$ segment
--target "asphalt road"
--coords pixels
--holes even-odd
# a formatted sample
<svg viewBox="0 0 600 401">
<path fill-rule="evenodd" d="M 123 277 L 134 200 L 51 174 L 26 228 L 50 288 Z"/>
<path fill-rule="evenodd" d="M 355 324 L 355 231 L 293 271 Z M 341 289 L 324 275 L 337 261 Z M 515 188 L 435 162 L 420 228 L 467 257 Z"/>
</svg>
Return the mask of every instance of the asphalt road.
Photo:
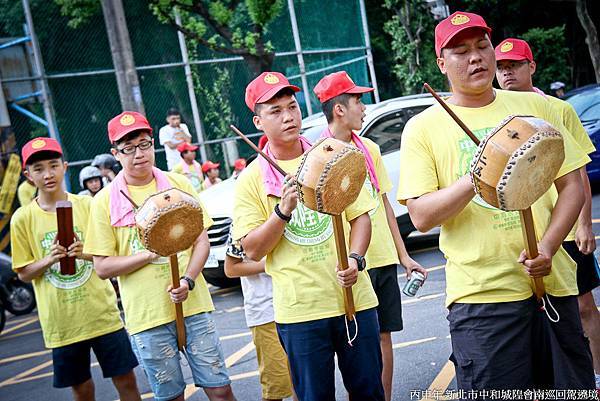
<svg viewBox="0 0 600 401">
<path fill-rule="evenodd" d="M 393 334 L 395 366 L 394 371 L 394 401 L 421 400 L 423 391 L 430 389 L 446 390 L 454 388 L 454 369 L 448 360 L 451 350 L 444 301 L 445 276 L 443 256 L 437 247 L 436 240 L 431 238 L 414 242 L 411 246 L 413 257 L 430 270 L 428 281 L 415 298 L 403 297 L 404 331 Z M 9 316 L 6 327 L 0 336 L 0 400 L 34 400 L 59 401 L 72 399 L 69 389 L 53 389 L 51 352 L 44 348 L 38 319 L 35 311 L 30 315 L 18 317 Z M 214 315 L 236 397 L 240 401 L 252 401 L 261 400 L 255 351 L 244 318 L 240 288 L 226 289 L 211 288 L 216 309 Z M 92 370 L 95 383 L 97 400 L 118 400 L 117 394 L 110 381 L 102 378 L 101 371 L 93 356 Z M 139 386 L 144 399 L 152 399 L 152 394 L 142 369 L 138 367 L 136 371 Z M 595 231 L 600 234 L 600 195 L 595 195 L 593 205 L 593 211 Z M 206 395 L 192 385 L 187 385 L 186 394 L 188 400 L 207 400 Z M 338 400 L 347 400 L 339 373 L 336 383 Z M 183 361 L 187 384 L 191 382 L 190 370 Z M 399 282 L 402 286 L 406 279 L 400 273 Z"/>
</svg>

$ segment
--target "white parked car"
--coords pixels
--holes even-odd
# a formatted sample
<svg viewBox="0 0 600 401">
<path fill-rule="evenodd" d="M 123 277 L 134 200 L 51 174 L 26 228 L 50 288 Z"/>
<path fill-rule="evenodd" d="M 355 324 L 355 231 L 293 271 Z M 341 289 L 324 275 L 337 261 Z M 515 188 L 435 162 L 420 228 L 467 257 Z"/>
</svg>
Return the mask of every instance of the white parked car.
<svg viewBox="0 0 600 401">
<path fill-rule="evenodd" d="M 393 188 L 388 197 L 394 210 L 401 234 L 405 237 L 415 230 L 409 218 L 407 209 L 396 201 L 396 195 L 399 175 L 400 157 L 400 145 L 402 132 L 408 119 L 432 105 L 435 101 L 430 94 L 422 94 L 395 98 L 376 104 L 367 106 L 362 130 L 358 134 L 372 140 L 380 146 L 384 164 L 393 184 Z M 225 276 L 223 269 L 226 245 L 233 214 L 233 199 L 235 179 L 229 178 L 221 183 L 202 192 L 200 196 L 207 210 L 214 221 L 214 225 L 208 231 L 211 244 L 210 256 L 205 266 L 204 273 L 206 280 L 213 285 L 224 287 L 238 283 L 237 279 L 230 279 Z M 318 138 L 326 125 L 326 117 L 321 113 L 317 113 L 304 119 L 302 123 L 302 134 L 313 143 Z M 440 94 L 444 96 L 449 94 Z"/>
</svg>

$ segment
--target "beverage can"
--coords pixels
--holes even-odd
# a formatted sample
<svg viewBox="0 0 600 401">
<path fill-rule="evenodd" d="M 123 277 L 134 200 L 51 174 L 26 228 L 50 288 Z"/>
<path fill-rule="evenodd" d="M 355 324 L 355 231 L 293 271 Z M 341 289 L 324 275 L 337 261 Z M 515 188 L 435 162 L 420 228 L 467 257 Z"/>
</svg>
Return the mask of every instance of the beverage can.
<svg viewBox="0 0 600 401">
<path fill-rule="evenodd" d="M 412 297 L 415 296 L 420 287 L 424 284 L 425 277 L 423 274 L 417 271 L 412 271 L 410 278 L 405 285 L 402 291 L 405 295 Z"/>
</svg>

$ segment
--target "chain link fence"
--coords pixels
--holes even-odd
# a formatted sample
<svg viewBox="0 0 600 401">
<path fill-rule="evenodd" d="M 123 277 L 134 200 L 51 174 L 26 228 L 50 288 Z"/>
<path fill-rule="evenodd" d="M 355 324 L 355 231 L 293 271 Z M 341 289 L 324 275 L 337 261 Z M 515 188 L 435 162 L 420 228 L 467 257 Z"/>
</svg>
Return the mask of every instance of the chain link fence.
<svg viewBox="0 0 600 401">
<path fill-rule="evenodd" d="M 79 190 L 78 178 L 79 170 L 90 162 L 95 155 L 109 150 L 106 128 L 107 120 L 122 111 L 106 28 L 101 9 L 79 28 L 69 28 L 67 17 L 61 15 L 59 7 L 52 1 L 31 0 L 31 7 L 34 25 L 39 41 L 47 79 L 53 101 L 56 121 L 66 157 L 71 164 L 70 175 L 72 192 Z M 301 92 L 297 94 L 304 115 L 307 116 L 307 101 L 311 104 L 313 112 L 320 112 L 320 105 L 311 90 L 324 75 L 342 69 L 347 70 L 358 85 L 370 85 L 364 36 L 359 0 L 295 0 L 294 5 L 309 91 L 309 99 Z M 123 0 L 129 34 L 146 114 L 156 133 L 165 123 L 168 108 L 177 108 L 190 129 L 195 143 L 197 137 L 177 34 L 175 28 L 160 23 L 151 12 L 146 2 Z M 233 134 L 226 128 L 231 122 L 247 133 L 255 132 L 250 113 L 244 102 L 244 88 L 252 78 L 244 61 L 202 48 L 192 49 L 188 47 L 195 84 L 194 88 L 210 160 L 226 163 L 223 143 L 233 141 Z M 303 86 L 288 8 L 284 7 L 281 13 L 269 27 L 267 38 L 274 44 L 276 55 L 272 68 L 287 75 L 293 84 Z M 33 136 L 46 134 L 45 128 L 13 111 L 10 117 L 20 147 Z M 3 26 L 4 35 L 22 35 L 14 21 Z M 237 153 L 243 158 L 253 153 L 247 145 L 236 141 Z M 164 152 L 157 142 L 157 166 L 167 168 Z M 39 103 L 30 102 L 21 105 L 43 116 Z M 0 1 L 0 14 L 5 5 Z"/>
</svg>

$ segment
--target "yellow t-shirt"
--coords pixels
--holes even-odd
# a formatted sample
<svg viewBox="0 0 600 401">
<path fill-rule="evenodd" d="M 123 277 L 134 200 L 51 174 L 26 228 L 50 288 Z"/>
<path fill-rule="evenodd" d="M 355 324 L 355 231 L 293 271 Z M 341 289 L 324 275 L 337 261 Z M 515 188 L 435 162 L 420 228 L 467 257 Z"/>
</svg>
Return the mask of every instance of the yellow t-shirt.
<svg viewBox="0 0 600 401">
<path fill-rule="evenodd" d="M 198 173 L 194 167 L 189 167 L 188 172 L 185 172 L 183 165 L 184 161 L 179 162 L 171 171 L 185 176 L 188 178 L 196 192 L 198 193 L 203 190 L 203 183 L 204 179 L 203 175 Z"/>
<path fill-rule="evenodd" d="M 131 335 L 175 320 L 175 309 L 166 290 L 171 281 L 169 258 L 162 257 L 149 264 L 131 273 L 119 276 L 118 278 L 122 303 L 124 309 L 126 326 Z M 110 223 L 110 196 L 111 184 L 103 189 L 93 198 L 88 227 L 88 239 L 84 248 L 85 253 L 100 256 L 130 256 L 145 250 L 140 240 L 136 227 L 112 227 Z M 201 273 L 196 279 L 196 288 L 189 292 L 188 298 L 183 304 L 184 316 L 215 310 L 204 278 Z M 132 199 L 140 206 L 147 197 L 157 192 L 156 180 L 144 186 L 128 186 Z M 196 193 L 188 180 L 180 174 L 165 172 L 172 187 L 181 189 L 197 198 Z M 180 275 L 183 275 L 187 267 L 191 253 L 189 249 L 178 254 Z M 203 206 L 204 228 L 209 228 L 213 223 Z"/>
<path fill-rule="evenodd" d="M 117 306 L 116 294 L 109 281 L 102 280 L 96 275 L 92 262 L 76 259 L 76 275 L 61 275 L 59 262 L 46 270 L 44 274 L 33 280 L 39 318 L 46 347 L 55 348 L 93 338 L 119 330 L 123 326 Z M 57 220 L 56 213 L 43 211 L 35 200 L 17 210 L 11 220 L 11 238 L 13 269 L 18 272 L 22 268 L 45 257 L 49 252 L 57 231 Z M 74 229 L 80 239 L 85 242 L 91 235 L 86 231 L 91 197 L 68 194 L 68 200 L 72 202 Z"/>
<path fill-rule="evenodd" d="M 343 288 L 337 283 L 336 274 L 337 257 L 331 216 L 312 211 L 299 202 L 292 215 L 292 219 L 286 226 L 283 236 L 275 248 L 266 257 L 266 273 L 272 277 L 275 321 L 279 323 L 292 323 L 303 322 L 343 315 L 344 311 Z M 237 241 L 265 222 L 273 212 L 275 205 L 279 202 L 279 198 L 267 196 L 258 162 L 252 162 L 237 178 L 234 205 L 233 239 Z M 359 272 L 358 282 L 352 287 L 356 311 L 372 308 L 379 304 L 366 271 Z M 376 206 L 371 198 L 363 189 L 356 201 L 345 210 L 343 218 L 348 233 L 349 222 Z M 302 161 L 301 157 L 291 160 L 277 162 L 286 171 L 295 172 Z M 348 243 L 349 237 L 347 232 L 346 239 Z"/>
<path fill-rule="evenodd" d="M 572 135 L 575 141 L 586 154 L 591 154 L 596 150 L 585 129 L 582 125 L 576 112 L 570 103 L 552 96 L 545 97 L 559 113 L 562 118 L 563 125 L 567 128 L 568 132 Z M 565 239 L 565 241 L 575 241 L 575 234 L 577 227 L 577 221 Z"/>
<path fill-rule="evenodd" d="M 457 302 L 464 303 L 491 303 L 524 300 L 532 295 L 532 282 L 517 259 L 524 247 L 520 221 L 518 212 L 505 212 L 488 205 L 477 195 L 461 212 L 443 224 L 440 236 L 440 247 L 446 256 L 447 305 Z M 402 202 L 449 186 L 470 171 L 470 165 L 476 146 L 439 105 L 434 105 L 411 119 L 407 124 L 402 135 L 399 188 L 397 199 Z M 558 114 L 544 98 L 534 93 L 512 92 L 497 90 L 495 100 L 489 105 L 478 108 L 469 108 L 450 105 L 452 109 L 477 137 L 482 138 L 510 114 L 533 115 L 548 121 L 561 132 L 566 131 Z M 551 275 L 544 277 L 546 291 L 553 296 L 577 295 L 575 264 L 561 247 L 553 259 Z M 541 238 L 549 224 L 554 202 L 552 193 L 557 190 L 553 187 L 532 206 L 537 236 Z M 565 159 L 557 178 L 585 165 L 590 160 L 572 140 L 572 135 L 564 135 Z"/>
<path fill-rule="evenodd" d="M 382 195 L 388 193 L 393 187 L 384 165 L 378 145 L 368 138 L 360 138 L 372 157 L 376 175 L 380 186 L 380 191 L 378 194 L 367 173 L 365 184 L 365 188 L 377 204 L 369 213 L 371 220 L 372 232 L 370 244 L 366 254 L 367 269 L 381 267 L 399 263 L 399 259 L 391 231 L 388 224 L 387 217 Z"/>
<path fill-rule="evenodd" d="M 17 191 L 17 195 L 19 202 L 21 206 L 25 206 L 29 204 L 36 196 L 37 188 L 28 181 L 24 180 L 18 187 Z"/>
</svg>

